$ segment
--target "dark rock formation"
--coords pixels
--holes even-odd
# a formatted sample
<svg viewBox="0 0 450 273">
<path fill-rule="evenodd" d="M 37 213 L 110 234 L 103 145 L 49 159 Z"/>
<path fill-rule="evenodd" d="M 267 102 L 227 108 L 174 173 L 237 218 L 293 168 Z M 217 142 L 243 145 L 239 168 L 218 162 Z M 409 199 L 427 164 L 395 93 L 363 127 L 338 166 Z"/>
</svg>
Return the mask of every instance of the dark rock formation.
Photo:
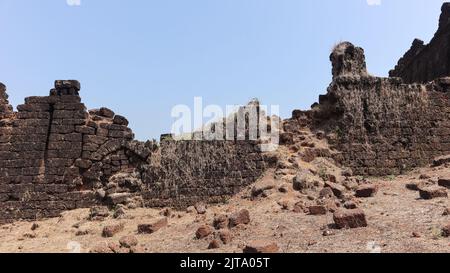
<svg viewBox="0 0 450 273">
<path fill-rule="evenodd" d="M 355 76 L 359 75 L 363 76 L 367 75 L 367 71 L 365 59 L 364 51 L 361 47 L 356 47 L 352 44 L 348 42 L 344 42 L 335 46 L 330 56 L 330 59 L 332 63 L 332 74 L 334 78 L 341 76 Z"/>
<path fill-rule="evenodd" d="M 415 39 L 411 47 L 399 61 L 396 67 L 389 73 L 390 77 L 400 77 L 407 83 L 425 83 L 440 77 L 450 76 L 450 41 L 448 37 L 450 34 L 450 3 L 444 3 L 442 7 L 442 11 L 439 22 L 439 27 L 435 35 L 428 45 L 424 45 L 423 41 Z"/>
</svg>

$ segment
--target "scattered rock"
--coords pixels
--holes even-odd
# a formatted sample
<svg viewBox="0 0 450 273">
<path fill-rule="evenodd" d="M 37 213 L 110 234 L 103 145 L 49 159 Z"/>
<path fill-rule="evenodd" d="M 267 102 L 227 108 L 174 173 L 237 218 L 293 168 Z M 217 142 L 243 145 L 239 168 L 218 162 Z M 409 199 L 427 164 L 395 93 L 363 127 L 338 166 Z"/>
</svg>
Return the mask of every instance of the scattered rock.
<svg viewBox="0 0 450 273">
<path fill-rule="evenodd" d="M 432 177 L 427 174 L 421 174 L 419 177 L 419 179 L 424 180 L 430 179 Z"/>
<path fill-rule="evenodd" d="M 318 205 L 314 205 L 316 206 L 311 206 L 308 208 L 310 216 L 311 215 L 326 215 L 328 211 L 326 207 L 324 206 Z"/>
<path fill-rule="evenodd" d="M 89 230 L 78 230 L 77 232 L 76 230 L 75 236 L 85 236 L 90 234 L 92 232 Z"/>
<path fill-rule="evenodd" d="M 194 206 L 197 213 L 203 215 L 201 214 L 206 214 L 207 207 L 205 203 L 201 202 L 199 203 L 198 203 Z"/>
<path fill-rule="evenodd" d="M 145 253 L 145 249 L 139 246 L 132 246 L 129 251 L 129 253 L 136 254 L 138 254 Z"/>
<path fill-rule="evenodd" d="M 357 204 L 355 202 L 351 201 L 348 201 L 344 203 L 344 208 L 351 210 L 351 209 L 355 209 L 357 208 Z"/>
<path fill-rule="evenodd" d="M 229 225 L 229 220 L 227 215 L 219 215 L 215 217 L 213 221 L 213 226 L 217 229 L 224 229 L 228 227 Z"/>
<path fill-rule="evenodd" d="M 102 235 L 104 237 L 112 237 L 116 234 L 124 230 L 124 225 L 122 224 L 118 224 L 116 225 L 112 225 L 106 226 L 103 228 Z"/>
<path fill-rule="evenodd" d="M 231 215 L 229 219 L 229 225 L 230 227 L 234 227 L 238 225 L 242 224 L 246 225 L 250 223 L 250 214 L 248 210 L 244 209 L 240 211 Z"/>
<path fill-rule="evenodd" d="M 209 244 L 208 249 L 219 249 L 221 246 L 221 242 L 219 240 L 215 239 L 213 239 Z"/>
<path fill-rule="evenodd" d="M 213 231 L 212 227 L 207 225 L 202 225 L 204 226 L 199 227 L 196 232 L 196 238 L 198 239 L 202 239 L 207 237 L 213 233 Z"/>
<path fill-rule="evenodd" d="M 120 238 L 119 242 L 122 247 L 129 248 L 133 247 L 137 245 L 138 245 L 138 240 L 135 236 L 129 235 L 131 236 L 125 236 L 121 238 Z"/>
<path fill-rule="evenodd" d="M 126 214 L 126 208 L 122 206 L 118 207 L 114 212 L 113 217 L 116 219 L 120 219 L 125 218 Z"/>
<path fill-rule="evenodd" d="M 279 187 L 278 190 L 280 193 L 288 193 L 289 191 L 289 189 L 287 185 L 283 185 Z"/>
<path fill-rule="evenodd" d="M 111 254 L 115 252 L 109 247 L 107 243 L 101 243 L 101 244 L 94 246 L 90 251 L 90 253 L 105 254 Z"/>
<path fill-rule="evenodd" d="M 443 214 L 443 216 L 449 216 L 450 214 L 450 208 L 445 208 Z"/>
<path fill-rule="evenodd" d="M 162 228 L 168 225 L 168 219 L 165 217 L 158 220 L 153 223 L 149 224 L 139 224 L 138 227 L 138 233 L 141 234 L 151 234 L 156 232 Z"/>
<path fill-rule="evenodd" d="M 407 184 L 406 183 L 406 187 L 408 190 L 415 191 L 419 191 L 421 186 L 422 186 L 422 183 L 412 182 Z"/>
<path fill-rule="evenodd" d="M 121 244 L 119 244 L 115 242 L 109 242 L 108 244 L 107 242 L 107 247 L 114 253 L 120 253 L 124 252 L 120 245 Z"/>
<path fill-rule="evenodd" d="M 448 197 L 447 191 L 446 188 L 445 188 L 438 186 L 428 186 L 430 187 L 422 188 L 419 190 L 420 196 L 423 199 L 428 200 L 436 198 L 441 198 Z"/>
<path fill-rule="evenodd" d="M 263 195 L 265 191 L 272 190 L 274 187 L 275 186 L 271 184 L 268 184 L 264 185 L 254 186 L 251 191 L 251 194 L 253 198 L 259 197 L 259 196 Z M 267 197 L 267 194 L 266 195 Z"/>
<path fill-rule="evenodd" d="M 335 212 L 333 217 L 336 227 L 340 229 L 348 228 L 352 228 L 367 227 L 367 223 L 365 213 L 361 209 L 357 209 L 347 210 L 341 209 Z"/>
<path fill-rule="evenodd" d="M 450 223 L 448 224 L 442 228 L 442 236 L 445 237 L 450 237 Z"/>
<path fill-rule="evenodd" d="M 446 156 L 439 157 L 435 159 L 434 158 L 433 165 L 435 167 L 441 166 L 447 163 L 450 163 L 450 155 L 444 155 Z"/>
<path fill-rule="evenodd" d="M 344 186 L 334 183 L 330 182 L 326 182 L 325 185 L 325 187 L 327 187 L 331 188 L 332 191 L 335 196 L 339 198 L 342 197 L 345 191 L 346 190 Z"/>
<path fill-rule="evenodd" d="M 160 212 L 161 217 L 162 216 L 167 217 L 171 217 L 173 214 L 172 210 L 170 208 L 166 208 L 164 209 Z"/>
<path fill-rule="evenodd" d="M 295 176 L 293 180 L 293 186 L 294 190 L 299 191 L 303 191 L 309 189 L 314 188 L 317 179 L 308 171 L 303 171 Z"/>
<path fill-rule="evenodd" d="M 450 189 L 450 179 L 439 179 L 438 181 L 438 185 L 442 187 L 446 187 L 444 188 Z"/>
<path fill-rule="evenodd" d="M 356 190 L 355 195 L 356 197 L 361 198 L 367 198 L 375 196 L 375 195 L 378 191 L 378 187 L 376 185 L 368 184 L 366 185 L 362 185 Z"/>
<path fill-rule="evenodd" d="M 306 208 L 304 203 L 300 201 L 301 202 L 298 202 L 294 205 L 293 212 L 298 213 L 304 213 L 308 212 L 308 209 Z"/>
<path fill-rule="evenodd" d="M 223 244 L 227 245 L 227 244 L 231 243 L 232 239 L 232 235 L 230 231 L 224 229 L 219 231 L 219 237 Z"/>
<path fill-rule="evenodd" d="M 108 217 L 109 217 L 110 213 L 108 208 L 104 206 L 95 206 L 90 209 L 89 216 L 89 220 L 95 221 L 99 221 L 103 220 Z"/>
<path fill-rule="evenodd" d="M 186 212 L 188 213 L 192 213 L 196 212 L 196 210 L 194 206 L 190 206 L 186 208 Z"/>
<path fill-rule="evenodd" d="M 331 188 L 330 187 L 326 187 L 321 190 L 319 194 L 320 198 L 329 198 L 334 197 L 334 194 Z"/>
<path fill-rule="evenodd" d="M 332 236 L 335 235 L 334 231 L 330 230 L 326 229 L 328 230 L 324 230 L 322 234 L 324 237 Z"/>
<path fill-rule="evenodd" d="M 34 231 L 39 228 L 39 224 L 35 223 L 33 223 L 31 227 L 31 230 Z"/>
<path fill-rule="evenodd" d="M 246 245 L 244 249 L 243 248 L 243 253 L 251 253 L 249 254 L 256 253 L 278 253 L 279 249 L 279 248 L 277 244 L 273 242 L 269 242 L 261 240 L 257 240 L 259 241 L 254 241 Z"/>
<path fill-rule="evenodd" d="M 420 233 L 418 232 L 413 232 L 412 235 L 413 238 L 421 238 L 422 237 Z"/>
<path fill-rule="evenodd" d="M 289 210 L 290 205 L 288 200 L 281 200 L 276 203 L 283 209 L 281 210 Z"/>
</svg>

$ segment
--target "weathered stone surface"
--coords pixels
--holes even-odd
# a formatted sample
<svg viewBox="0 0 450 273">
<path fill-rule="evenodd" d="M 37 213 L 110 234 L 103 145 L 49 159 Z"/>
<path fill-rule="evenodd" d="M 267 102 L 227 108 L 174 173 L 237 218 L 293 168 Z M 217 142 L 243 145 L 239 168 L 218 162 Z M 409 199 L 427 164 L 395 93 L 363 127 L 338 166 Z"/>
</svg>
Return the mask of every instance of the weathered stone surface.
<svg viewBox="0 0 450 273">
<path fill-rule="evenodd" d="M 311 206 L 308 208 L 310 215 L 326 215 L 328 211 L 328 209 L 324 206 L 317 205 L 315 206 Z"/>
<path fill-rule="evenodd" d="M 357 75 L 367 75 L 367 71 L 364 52 L 363 48 L 356 47 L 352 44 L 348 42 L 344 42 L 335 46 L 332 53 L 330 57 L 333 66 L 332 73 L 333 77 L 337 77 L 341 76 L 350 75 L 354 76 Z"/>
<path fill-rule="evenodd" d="M 218 235 L 223 244 L 228 245 L 226 244 L 230 244 L 233 238 L 231 232 L 229 230 L 223 229 L 221 230 L 220 230 Z"/>
<path fill-rule="evenodd" d="M 138 233 L 143 234 L 151 234 L 156 232 L 162 228 L 168 225 L 168 219 L 166 218 L 162 218 L 160 219 L 155 221 L 155 222 L 148 224 L 142 224 L 138 225 Z"/>
<path fill-rule="evenodd" d="M 422 188 L 419 190 L 420 196 L 423 199 L 427 200 L 437 198 L 443 198 L 448 197 L 448 194 L 446 188 L 441 187 L 437 186 L 430 186 L 428 187 Z"/>
<path fill-rule="evenodd" d="M 108 217 L 109 217 L 110 214 L 108 208 L 104 206 L 95 206 L 90 209 L 89 215 L 89 219 L 92 220 L 103 220 Z"/>
<path fill-rule="evenodd" d="M 293 186 L 294 190 L 301 191 L 302 191 L 313 188 L 314 187 L 317 180 L 309 171 L 302 171 L 294 177 L 293 182 Z"/>
<path fill-rule="evenodd" d="M 336 227 L 340 229 L 349 228 L 354 228 L 367 227 L 367 223 L 365 213 L 360 209 L 356 209 L 348 210 L 340 209 L 334 213 L 333 217 Z"/>
<path fill-rule="evenodd" d="M 442 187 L 444 187 L 450 189 L 450 179 L 446 178 L 442 178 L 438 180 L 438 185 Z"/>
<path fill-rule="evenodd" d="M 330 182 L 326 182 L 324 186 L 330 188 L 335 196 L 339 198 L 343 196 L 345 191 L 346 191 L 345 187 L 341 185 L 334 183 Z"/>
<path fill-rule="evenodd" d="M 196 238 L 198 239 L 202 239 L 206 237 L 207 237 L 213 233 L 213 229 L 212 227 L 207 225 L 202 225 L 204 226 L 199 227 L 196 232 Z"/>
<path fill-rule="evenodd" d="M 229 217 L 229 225 L 230 227 L 234 227 L 241 224 L 246 225 L 250 223 L 250 214 L 248 210 L 244 209 L 240 211 L 233 214 Z"/>
<path fill-rule="evenodd" d="M 138 240 L 135 236 L 129 235 L 131 236 L 125 236 L 120 238 L 119 242 L 122 247 L 129 248 L 133 247 L 138 245 Z"/>
<path fill-rule="evenodd" d="M 106 226 L 103 228 L 102 235 L 104 237 L 111 237 L 115 236 L 118 233 L 124 230 L 124 225 L 122 224 L 115 224 L 117 225 L 112 225 Z"/>
<path fill-rule="evenodd" d="M 378 186 L 374 185 L 361 185 L 360 188 L 359 186 L 355 192 L 355 196 L 359 198 L 364 198 L 373 197 L 378 191 Z"/>
<path fill-rule="evenodd" d="M 227 215 L 219 215 L 214 218 L 213 225 L 216 229 L 224 229 L 228 227 L 229 225 L 229 219 Z"/>
<path fill-rule="evenodd" d="M 442 235 L 445 237 L 450 237 L 450 223 L 448 224 L 442 228 Z"/>
<path fill-rule="evenodd" d="M 265 241 L 261 240 L 256 240 L 258 241 L 249 242 L 251 243 L 247 244 L 243 250 L 243 253 L 261 253 L 265 254 L 274 253 L 278 253 L 279 249 L 278 245 L 274 242 Z"/>
</svg>

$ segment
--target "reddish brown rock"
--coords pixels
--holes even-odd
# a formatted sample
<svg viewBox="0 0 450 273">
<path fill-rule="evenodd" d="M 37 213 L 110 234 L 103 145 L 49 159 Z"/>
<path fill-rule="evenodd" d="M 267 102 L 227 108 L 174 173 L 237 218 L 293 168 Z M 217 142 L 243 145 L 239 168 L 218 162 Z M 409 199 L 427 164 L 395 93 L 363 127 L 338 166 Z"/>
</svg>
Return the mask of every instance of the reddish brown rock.
<svg viewBox="0 0 450 273">
<path fill-rule="evenodd" d="M 229 219 L 229 226 L 232 227 L 243 224 L 246 225 L 250 223 L 250 214 L 248 210 L 244 209 L 231 215 Z"/>
<path fill-rule="evenodd" d="M 313 206 L 311 206 L 308 208 L 310 216 L 311 215 L 326 215 L 328 210 L 325 206 L 317 205 Z"/>
<path fill-rule="evenodd" d="M 223 244 L 226 244 L 224 245 L 231 243 L 232 239 L 232 235 L 230 231 L 223 229 L 225 230 L 220 230 L 219 233 L 219 237 Z"/>
<path fill-rule="evenodd" d="M 334 183 L 330 182 L 326 182 L 325 185 L 325 187 L 327 187 L 331 188 L 332 191 L 335 196 L 339 198 L 343 196 L 345 191 L 346 190 L 344 186 Z"/>
<path fill-rule="evenodd" d="M 324 188 L 320 191 L 319 196 L 322 198 L 330 198 L 334 196 L 334 194 L 331 188 L 330 187 L 326 187 Z"/>
<path fill-rule="evenodd" d="M 90 251 L 90 253 L 105 254 L 111 254 L 115 253 L 108 245 L 107 243 L 101 243 L 101 244 L 94 246 Z"/>
<path fill-rule="evenodd" d="M 378 191 L 378 187 L 375 185 L 371 185 L 367 184 L 369 185 L 362 185 L 359 187 L 358 188 L 355 193 L 355 196 L 359 198 L 367 198 L 375 196 L 375 195 Z"/>
<path fill-rule="evenodd" d="M 223 229 L 228 227 L 229 225 L 229 220 L 227 215 L 219 215 L 214 218 L 213 225 L 216 229 Z"/>
<path fill-rule="evenodd" d="M 151 234 L 156 232 L 162 228 L 168 225 L 168 219 L 166 218 L 162 218 L 150 224 L 142 224 L 138 225 L 138 233 L 143 234 Z"/>
<path fill-rule="evenodd" d="M 124 230 L 124 225 L 122 224 L 118 224 L 116 225 L 105 226 L 103 229 L 102 234 L 103 237 L 112 237 L 118 233 Z"/>
<path fill-rule="evenodd" d="M 207 225 L 202 225 L 204 226 L 199 227 L 196 232 L 196 238 L 198 239 L 202 239 L 207 237 L 213 233 L 213 229 L 212 227 Z"/>
<path fill-rule="evenodd" d="M 121 246 L 126 248 L 130 248 L 134 246 L 138 245 L 138 240 L 135 236 L 129 235 L 131 236 L 125 236 L 121 238 L 120 238 L 119 242 Z"/>
<path fill-rule="evenodd" d="M 443 198 L 448 197 L 448 194 L 446 188 L 441 187 L 437 186 L 428 186 L 430 187 L 422 188 L 419 190 L 420 196 L 423 199 L 428 200 L 436 198 Z"/>
<path fill-rule="evenodd" d="M 450 237 L 450 223 L 448 224 L 442 228 L 442 236 L 446 237 Z"/>
<path fill-rule="evenodd" d="M 351 201 L 348 201 L 344 203 L 344 208 L 351 210 L 351 209 L 355 209 L 357 208 L 357 204 L 355 202 Z"/>
<path fill-rule="evenodd" d="M 341 209 L 335 212 L 333 217 L 336 227 L 340 229 L 348 228 L 352 228 L 367 227 L 367 223 L 365 213 L 360 209 L 355 209 L 349 210 Z"/>
<path fill-rule="evenodd" d="M 219 240 L 215 239 L 213 240 L 209 243 L 208 249 L 217 249 L 221 247 L 221 242 Z"/>
<path fill-rule="evenodd" d="M 264 241 L 262 240 L 257 240 L 259 241 L 254 241 L 246 245 L 244 249 L 243 248 L 243 253 L 277 253 L 279 252 L 279 248 L 277 244 L 273 242 Z"/>
<path fill-rule="evenodd" d="M 443 216 L 449 216 L 450 214 L 450 208 L 445 208 L 443 214 Z"/>
<path fill-rule="evenodd" d="M 444 188 L 450 189 L 450 179 L 439 179 L 438 181 L 438 185 L 442 187 L 446 187 Z"/>
<path fill-rule="evenodd" d="M 200 202 L 200 203 L 195 204 L 195 206 L 194 206 L 197 213 L 200 214 L 205 214 L 207 209 L 207 207 L 205 203 Z"/>
</svg>

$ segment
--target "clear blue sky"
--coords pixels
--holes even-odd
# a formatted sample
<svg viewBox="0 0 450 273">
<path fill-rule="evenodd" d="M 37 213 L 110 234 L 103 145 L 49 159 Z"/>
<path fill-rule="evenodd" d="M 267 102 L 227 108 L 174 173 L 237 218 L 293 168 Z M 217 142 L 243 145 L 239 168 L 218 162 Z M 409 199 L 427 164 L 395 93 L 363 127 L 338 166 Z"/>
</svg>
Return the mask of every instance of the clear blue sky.
<svg viewBox="0 0 450 273">
<path fill-rule="evenodd" d="M 127 117 L 138 139 L 158 138 L 161 133 L 169 132 L 173 121 L 170 115 L 173 106 L 179 104 L 192 105 L 194 96 L 202 96 L 205 104 L 243 104 L 256 96 L 265 104 L 279 104 L 282 117 L 289 117 L 293 109 L 307 109 L 326 88 L 331 79 L 331 67 L 328 59 L 332 46 L 337 42 L 347 40 L 365 48 L 369 71 L 373 74 L 385 77 L 416 36 L 428 42 L 436 30 L 442 1 L 432 0 L 381 0 L 381 5 L 368 5 L 367 0 L 114 0 L 81 0 L 81 6 L 69 6 L 65 0 L 0 0 L 0 81 L 7 85 L 11 103 L 15 106 L 31 95 L 47 95 L 55 79 L 78 79 L 82 84 L 82 99 L 89 109 L 106 106 Z"/>
</svg>

